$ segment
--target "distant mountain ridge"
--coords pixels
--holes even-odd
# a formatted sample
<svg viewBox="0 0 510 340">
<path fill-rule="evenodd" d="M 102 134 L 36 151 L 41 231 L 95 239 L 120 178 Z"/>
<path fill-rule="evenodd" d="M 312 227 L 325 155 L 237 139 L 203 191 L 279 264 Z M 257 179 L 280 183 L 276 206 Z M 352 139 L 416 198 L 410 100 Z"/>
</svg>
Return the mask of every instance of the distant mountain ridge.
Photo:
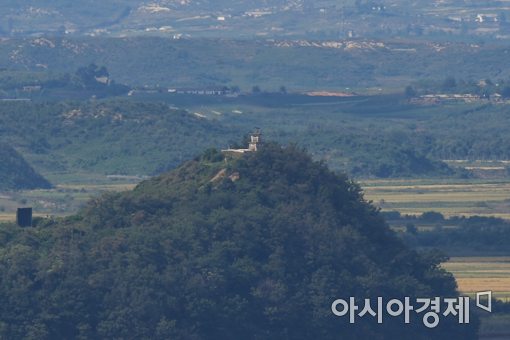
<svg viewBox="0 0 510 340">
<path fill-rule="evenodd" d="M 280 1 L 276 0 L 266 1 L 203 1 L 185 0 L 181 1 L 165 0 L 150 2 L 139 0 L 108 0 L 104 1 L 92 0 L 70 2 L 66 0 L 46 1 L 29 0 L 13 1 L 7 0 L 0 3 L 0 18 L 5 19 L 2 29 L 3 33 L 15 33 L 52 32 L 62 34 L 78 32 L 86 33 L 94 29 L 112 28 L 122 23 L 121 27 L 140 28 L 142 24 L 139 20 L 144 20 L 146 24 L 157 24 L 165 19 L 177 20 L 197 17 L 210 16 L 216 20 L 218 16 L 242 15 L 247 12 L 268 11 L 278 12 L 301 6 L 304 1 Z"/>
<path fill-rule="evenodd" d="M 288 40 L 276 41 L 266 40 L 183 39 L 177 40 L 157 37 L 101 38 L 69 38 L 48 37 L 44 38 L 4 39 L 0 45 L 0 76 L 10 70 L 31 70 L 39 72 L 73 73 L 79 68 L 94 63 L 101 66 L 106 66 L 112 78 L 119 83 L 134 86 L 188 87 L 227 86 L 237 85 L 246 90 L 257 84 L 264 89 L 269 86 L 284 85 L 290 89 L 311 90 L 350 87 L 395 86 L 395 78 L 399 79 L 402 88 L 418 79 L 443 79 L 447 75 L 465 79 L 504 79 L 510 77 L 510 68 L 504 63 L 507 47 L 498 45 L 480 46 L 461 43 L 429 43 L 406 41 L 394 42 L 341 40 L 326 42 L 307 40 Z"/>
<path fill-rule="evenodd" d="M 441 11 L 437 11 L 436 2 L 393 0 L 320 0 L 277 0 L 235 1 L 157 0 L 148 2 L 139 0 L 86 0 L 70 2 L 66 0 L 44 1 L 27 0 L 19 1 L 6 0 L 0 4 L 0 35 L 26 36 L 36 34 L 117 35 L 128 36 L 150 34 L 161 34 L 169 36 L 214 37 L 286 37 L 290 36 L 309 37 L 366 37 L 370 36 L 389 37 L 410 37 L 423 36 L 440 37 L 446 35 L 504 37 L 509 31 L 506 18 L 508 10 L 502 1 L 488 1 L 483 9 L 475 3 L 455 1 L 441 2 Z"/>
</svg>

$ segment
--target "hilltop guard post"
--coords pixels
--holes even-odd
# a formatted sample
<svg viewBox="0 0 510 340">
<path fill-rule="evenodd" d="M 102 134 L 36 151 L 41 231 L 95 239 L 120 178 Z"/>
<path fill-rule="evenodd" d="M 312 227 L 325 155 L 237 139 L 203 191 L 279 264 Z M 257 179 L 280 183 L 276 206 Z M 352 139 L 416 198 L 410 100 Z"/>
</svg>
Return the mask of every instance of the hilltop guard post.
<svg viewBox="0 0 510 340">
<path fill-rule="evenodd" d="M 243 155 L 244 153 L 251 152 L 257 152 L 262 142 L 261 135 L 262 135 L 260 129 L 257 128 L 250 136 L 250 140 L 247 149 L 232 149 L 232 148 L 221 150 L 222 153 L 226 156 L 234 156 Z"/>
</svg>

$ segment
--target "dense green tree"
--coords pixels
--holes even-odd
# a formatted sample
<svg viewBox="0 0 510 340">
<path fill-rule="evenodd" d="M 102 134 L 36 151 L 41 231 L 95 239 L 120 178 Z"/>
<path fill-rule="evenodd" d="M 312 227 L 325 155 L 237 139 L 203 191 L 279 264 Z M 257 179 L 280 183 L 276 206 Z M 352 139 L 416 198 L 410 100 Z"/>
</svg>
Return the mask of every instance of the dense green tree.
<svg viewBox="0 0 510 340">
<path fill-rule="evenodd" d="M 497 218 L 479 217 L 475 216 L 470 218 L 460 217 L 456 217 L 446 220 L 433 222 L 436 226 L 431 230 L 413 233 L 404 233 L 401 235 L 405 242 L 414 248 L 421 249 L 440 251 L 451 256 L 503 256 L 507 254 L 507 250 L 510 239 L 510 225 L 507 221 Z M 448 228 L 443 228 L 443 226 L 448 226 Z"/>
<path fill-rule="evenodd" d="M 420 217 L 420 219 L 426 222 L 442 222 L 444 221 L 444 217 L 441 213 L 433 211 L 426 211 L 428 212 L 424 212 Z"/>
<path fill-rule="evenodd" d="M 450 76 L 444 79 L 442 86 L 444 90 L 450 90 L 454 89 L 457 85 L 457 81 L 456 80 L 453 76 Z"/>
<path fill-rule="evenodd" d="M 105 66 L 100 67 L 93 63 L 85 67 L 81 67 L 76 71 L 76 75 L 83 86 L 87 89 L 95 89 L 108 84 L 97 80 L 103 77 L 107 79 L 109 78 L 109 74 Z"/>
<path fill-rule="evenodd" d="M 505 86 L 501 91 L 501 96 L 504 98 L 510 98 L 510 86 Z"/>
<path fill-rule="evenodd" d="M 416 96 L 417 95 L 417 91 L 411 85 L 407 85 L 409 86 L 406 86 L 404 93 L 407 98 L 411 98 Z"/>
</svg>

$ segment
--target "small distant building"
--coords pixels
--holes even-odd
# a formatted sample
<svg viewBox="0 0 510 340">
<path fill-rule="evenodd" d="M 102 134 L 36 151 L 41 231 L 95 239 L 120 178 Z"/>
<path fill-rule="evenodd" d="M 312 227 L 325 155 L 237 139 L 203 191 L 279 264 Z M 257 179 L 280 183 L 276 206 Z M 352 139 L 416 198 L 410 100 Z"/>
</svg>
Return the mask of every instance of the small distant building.
<svg viewBox="0 0 510 340">
<path fill-rule="evenodd" d="M 109 85 L 110 83 L 109 77 L 107 76 L 102 76 L 98 77 L 95 77 L 96 82 L 106 85 Z"/>
<path fill-rule="evenodd" d="M 479 23 L 490 22 L 498 22 L 499 20 L 498 15 L 496 14 L 477 14 L 475 21 Z"/>
<path fill-rule="evenodd" d="M 171 93 L 180 94 L 193 95 L 199 95 L 220 96 L 225 95 L 229 92 L 227 88 L 223 87 L 219 88 L 191 88 L 169 89 L 168 92 Z"/>
<path fill-rule="evenodd" d="M 20 227 L 31 227 L 32 225 L 32 208 L 18 208 L 16 217 L 17 223 Z"/>
<path fill-rule="evenodd" d="M 41 91 L 42 87 L 43 86 L 37 85 L 31 85 L 27 86 L 23 86 L 22 90 L 24 91 L 22 92 L 37 92 Z"/>
<path fill-rule="evenodd" d="M 224 155 L 229 156 L 237 155 L 241 155 L 248 152 L 257 152 L 262 142 L 261 135 L 262 135 L 260 129 L 256 129 L 255 132 L 250 135 L 250 140 L 247 149 L 236 149 L 228 148 L 230 149 L 221 150 Z"/>
</svg>

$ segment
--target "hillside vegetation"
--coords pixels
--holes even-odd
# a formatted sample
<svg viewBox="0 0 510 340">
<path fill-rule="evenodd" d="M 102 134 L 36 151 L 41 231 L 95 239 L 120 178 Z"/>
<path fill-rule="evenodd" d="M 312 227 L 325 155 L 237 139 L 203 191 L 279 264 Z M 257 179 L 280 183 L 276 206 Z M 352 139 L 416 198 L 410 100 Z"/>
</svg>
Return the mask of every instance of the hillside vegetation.
<svg viewBox="0 0 510 340">
<path fill-rule="evenodd" d="M 73 172 L 85 171 L 106 174 L 151 174 L 160 172 L 176 166 L 183 159 L 189 159 L 201 149 L 218 145 L 226 145 L 226 137 L 230 134 L 224 127 L 197 117 L 185 111 L 173 109 L 164 104 L 142 103 L 134 103 L 127 101 L 96 102 L 28 103 L 5 102 L 0 104 L 0 124 L 10 128 L 0 132 L 2 138 L 23 149 L 37 168 L 50 172 L 66 171 Z"/>
<path fill-rule="evenodd" d="M 33 169 L 17 151 L 8 145 L 0 143 L 0 190 L 18 190 L 27 189 L 50 188 L 51 184 Z"/>
<path fill-rule="evenodd" d="M 218 151 L 212 150 L 170 172 L 141 183 L 133 191 L 105 196 L 92 201 L 81 214 L 59 221 L 39 220 L 35 229 L 22 229 L 7 225 L 0 226 L 0 321 L 0 337 L 40 339 L 72 338 L 246 339 L 392 339 L 397 337 L 423 339 L 476 339 L 476 322 L 460 327 L 455 319 L 443 318 L 437 329 L 431 331 L 423 326 L 420 318 L 411 317 L 411 324 L 404 327 L 403 320 L 388 317 L 382 325 L 369 318 L 358 319 L 354 325 L 331 314 L 330 307 L 334 299 L 347 296 L 396 298 L 400 297 L 457 296 L 453 276 L 438 267 L 441 258 L 421 256 L 404 246 L 383 221 L 376 209 L 363 200 L 359 187 L 343 176 L 338 176 L 297 148 L 266 144 L 259 152 L 226 163 Z"/>
<path fill-rule="evenodd" d="M 27 70 L 60 73 L 73 73 L 80 67 L 93 63 L 106 66 L 112 76 L 117 82 L 133 86 L 192 87 L 203 88 L 209 86 L 239 86 L 244 90 L 250 90 L 255 84 L 265 89 L 278 89 L 282 84 L 289 89 L 308 90 L 378 87 L 402 88 L 418 79 L 443 79 L 447 76 L 465 79 L 509 79 L 510 69 L 505 63 L 507 50 L 507 45 L 489 44 L 482 46 L 472 44 L 395 41 L 349 40 L 336 41 L 330 44 L 317 41 L 228 40 L 222 39 L 174 39 L 150 37 L 110 38 L 45 38 L 7 39 L 0 42 L 0 68 L 6 72 L 14 70 Z"/>
<path fill-rule="evenodd" d="M 442 160 L 469 159 L 503 160 L 510 159 L 510 140 L 505 132 L 509 128 L 506 105 L 472 104 L 421 107 L 409 105 L 402 96 L 373 96 L 321 101 L 313 97 L 281 94 L 277 96 L 265 94 L 227 98 L 222 96 L 178 96 L 161 94 L 157 102 L 151 102 L 142 96 L 134 99 L 96 100 L 77 102 L 0 102 L 0 124 L 5 128 L 0 133 L 2 139 L 21 151 L 26 159 L 41 173 L 52 174 L 63 172 L 74 173 L 137 175 L 152 175 L 173 168 L 186 159 L 190 159 L 202 149 L 213 147 L 227 147 L 240 135 L 248 132 L 257 126 L 262 128 L 265 136 L 284 144 L 295 143 L 307 148 L 318 159 L 326 160 L 333 169 L 343 171 L 355 177 L 428 177 L 469 176 L 468 171 L 451 169 Z M 185 107 L 189 110 L 175 108 L 174 104 Z"/>
</svg>

